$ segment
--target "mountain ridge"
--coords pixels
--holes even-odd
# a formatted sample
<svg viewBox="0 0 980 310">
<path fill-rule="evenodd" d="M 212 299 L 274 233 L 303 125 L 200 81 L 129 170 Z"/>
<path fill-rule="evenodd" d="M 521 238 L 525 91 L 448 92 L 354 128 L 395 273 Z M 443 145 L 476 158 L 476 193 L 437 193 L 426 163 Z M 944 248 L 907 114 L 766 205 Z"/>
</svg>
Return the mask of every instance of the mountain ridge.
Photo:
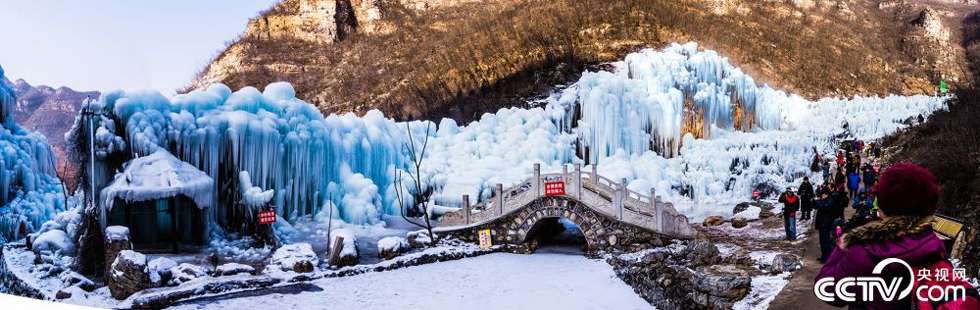
<svg viewBox="0 0 980 310">
<path fill-rule="evenodd" d="M 813 99 L 828 96 L 904 94 L 935 94 L 940 80 L 958 84 L 966 65 L 958 24 L 978 5 L 937 1 L 821 1 L 655 0 L 573 1 L 507 0 L 489 1 L 327 0 L 285 0 L 250 21 L 243 36 L 220 53 L 184 91 L 202 88 L 217 81 L 235 88 L 247 86 L 262 87 L 270 82 L 289 81 L 296 86 L 298 96 L 318 106 L 325 113 L 364 112 L 374 108 L 400 119 L 451 117 L 463 122 L 498 108 L 523 104 L 524 99 L 554 85 L 569 82 L 590 66 L 620 59 L 624 54 L 646 47 L 660 47 L 668 43 L 692 41 L 723 54 L 760 81 Z"/>
</svg>

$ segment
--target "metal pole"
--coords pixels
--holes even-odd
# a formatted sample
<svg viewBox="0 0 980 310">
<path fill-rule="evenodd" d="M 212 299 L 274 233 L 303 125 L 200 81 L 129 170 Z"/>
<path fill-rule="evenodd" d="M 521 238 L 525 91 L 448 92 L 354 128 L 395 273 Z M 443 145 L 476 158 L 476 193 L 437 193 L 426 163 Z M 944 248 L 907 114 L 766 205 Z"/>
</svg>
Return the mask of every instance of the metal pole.
<svg viewBox="0 0 980 310">
<path fill-rule="evenodd" d="M 329 209 L 328 214 L 329 220 L 328 218 L 327 240 L 327 252 L 330 253 L 331 246 L 331 242 L 330 235 L 331 237 L 332 215 L 333 206 L 332 201 L 332 192 L 328 197 L 328 207 L 330 210 Z"/>
<path fill-rule="evenodd" d="M 94 146 L 94 118 L 95 114 L 91 107 L 91 101 L 87 101 L 87 109 L 89 113 L 89 125 L 90 159 L 90 193 L 89 193 L 92 209 L 95 212 L 99 212 L 100 227 L 105 224 L 101 210 L 97 210 L 97 206 L 95 194 L 95 171 L 94 167 L 95 163 Z"/>
</svg>

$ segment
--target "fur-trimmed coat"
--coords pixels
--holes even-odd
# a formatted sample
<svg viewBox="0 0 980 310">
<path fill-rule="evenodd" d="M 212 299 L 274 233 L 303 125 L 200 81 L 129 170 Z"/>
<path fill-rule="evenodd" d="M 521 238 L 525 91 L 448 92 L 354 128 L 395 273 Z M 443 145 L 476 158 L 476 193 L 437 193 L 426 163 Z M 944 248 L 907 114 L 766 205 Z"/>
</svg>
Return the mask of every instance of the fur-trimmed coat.
<svg viewBox="0 0 980 310">
<path fill-rule="evenodd" d="M 884 220 L 868 223 L 841 236 L 840 243 L 817 275 L 816 280 L 830 277 L 838 280 L 847 277 L 881 276 L 888 284 L 896 277 L 903 277 L 899 287 L 907 287 L 910 280 L 907 269 L 897 264 L 892 264 L 885 268 L 881 275 L 875 275 L 871 272 L 879 262 L 887 258 L 900 258 L 912 267 L 927 266 L 945 257 L 945 247 L 942 241 L 933 233 L 931 216 L 895 216 Z M 874 302 L 864 302 L 859 287 L 852 287 L 847 290 L 855 294 L 858 301 L 849 303 L 838 299 L 828 303 L 838 307 L 849 306 L 850 309 L 909 309 L 911 305 L 911 298 L 884 303 L 880 294 L 875 294 Z"/>
</svg>

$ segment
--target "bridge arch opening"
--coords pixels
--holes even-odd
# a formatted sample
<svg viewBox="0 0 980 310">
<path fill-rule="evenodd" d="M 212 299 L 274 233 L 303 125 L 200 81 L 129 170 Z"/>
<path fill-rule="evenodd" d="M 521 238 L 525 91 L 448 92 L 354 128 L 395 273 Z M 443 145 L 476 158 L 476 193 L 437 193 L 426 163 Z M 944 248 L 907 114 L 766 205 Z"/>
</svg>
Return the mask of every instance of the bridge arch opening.
<svg viewBox="0 0 980 310">
<path fill-rule="evenodd" d="M 546 253 L 575 254 L 584 255 L 589 248 L 589 244 L 584 232 L 574 221 L 564 217 L 547 217 L 537 221 L 526 234 L 525 241 L 531 251 L 537 253 Z"/>
</svg>

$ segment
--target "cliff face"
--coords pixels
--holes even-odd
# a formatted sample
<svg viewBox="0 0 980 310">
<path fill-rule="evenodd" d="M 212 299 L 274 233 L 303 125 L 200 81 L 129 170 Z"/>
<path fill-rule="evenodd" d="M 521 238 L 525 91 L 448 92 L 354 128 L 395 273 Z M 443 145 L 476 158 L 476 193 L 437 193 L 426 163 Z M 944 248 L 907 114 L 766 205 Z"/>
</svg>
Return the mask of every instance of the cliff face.
<svg viewBox="0 0 980 310">
<path fill-rule="evenodd" d="M 958 83 L 966 67 L 960 24 L 980 5 L 957 2 L 929 2 L 853 0 L 778 0 L 756 1 L 730 0 L 587 0 L 569 1 L 513 0 L 286 0 L 249 22 L 242 37 L 228 46 L 188 87 L 190 91 L 219 81 L 233 88 L 265 85 L 270 82 L 285 80 L 294 84 L 300 97 L 319 106 L 325 113 L 362 112 L 375 108 L 400 119 L 449 116 L 465 121 L 504 106 L 520 105 L 526 97 L 540 93 L 555 84 L 571 80 L 590 65 L 613 60 L 642 47 L 656 47 L 666 43 L 694 41 L 723 53 L 762 82 L 811 97 L 899 93 L 903 94 L 934 93 L 940 80 Z"/>
</svg>

